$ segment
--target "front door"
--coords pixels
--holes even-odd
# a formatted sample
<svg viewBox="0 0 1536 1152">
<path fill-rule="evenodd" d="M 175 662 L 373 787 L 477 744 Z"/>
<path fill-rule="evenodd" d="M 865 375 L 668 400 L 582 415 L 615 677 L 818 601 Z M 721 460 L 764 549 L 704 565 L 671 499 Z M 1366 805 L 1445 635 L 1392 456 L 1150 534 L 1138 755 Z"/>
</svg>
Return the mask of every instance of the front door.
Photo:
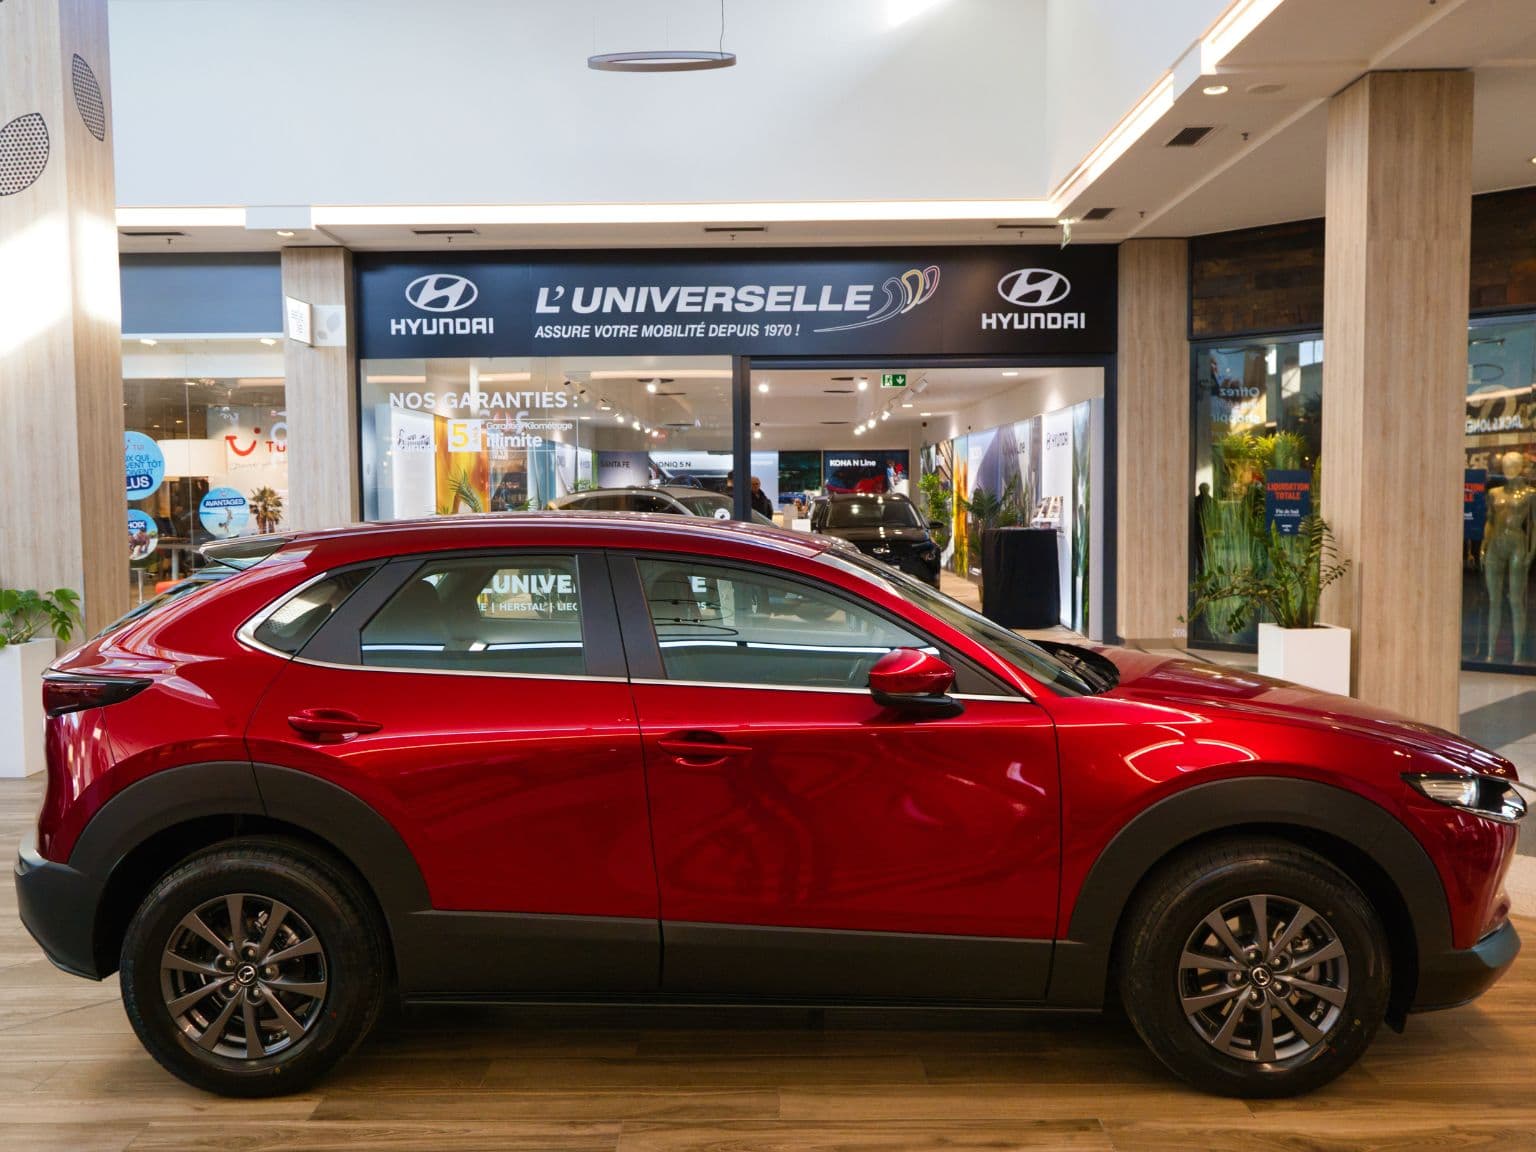
<svg viewBox="0 0 1536 1152">
<path fill-rule="evenodd" d="M 615 561 L 615 580 L 629 583 L 620 603 L 644 604 L 652 629 L 626 631 L 636 708 L 645 745 L 665 949 L 664 986 L 670 991 L 837 997 L 924 996 L 1027 1000 L 1043 995 L 1057 906 L 1059 835 L 1057 755 L 1053 724 L 1042 708 L 972 669 L 964 714 L 946 719 L 907 719 L 875 704 L 867 689 L 869 667 L 890 648 L 932 648 L 932 640 L 829 585 L 782 573 L 645 556 Z"/>
</svg>

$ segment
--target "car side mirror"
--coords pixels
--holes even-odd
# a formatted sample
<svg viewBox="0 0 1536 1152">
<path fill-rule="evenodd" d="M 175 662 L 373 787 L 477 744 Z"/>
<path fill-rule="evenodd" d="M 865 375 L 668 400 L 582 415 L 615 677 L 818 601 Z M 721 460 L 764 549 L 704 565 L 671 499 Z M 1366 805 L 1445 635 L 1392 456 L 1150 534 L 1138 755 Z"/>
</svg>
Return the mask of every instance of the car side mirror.
<svg viewBox="0 0 1536 1152">
<path fill-rule="evenodd" d="M 938 520 L 928 520 L 927 525 L 930 532 L 937 532 L 942 530 L 944 526 L 942 522 Z"/>
<path fill-rule="evenodd" d="M 881 706 L 919 718 L 937 719 L 956 716 L 964 711 L 963 703 L 947 695 L 955 680 L 954 670 L 936 655 L 914 649 L 898 648 L 887 653 L 876 661 L 869 674 L 869 688 L 874 701 Z"/>
</svg>

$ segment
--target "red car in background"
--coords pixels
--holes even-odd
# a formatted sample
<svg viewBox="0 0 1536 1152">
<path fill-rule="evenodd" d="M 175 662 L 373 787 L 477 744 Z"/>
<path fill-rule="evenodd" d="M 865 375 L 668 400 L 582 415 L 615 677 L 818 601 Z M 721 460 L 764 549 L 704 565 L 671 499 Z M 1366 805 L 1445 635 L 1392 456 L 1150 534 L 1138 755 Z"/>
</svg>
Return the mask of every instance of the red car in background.
<svg viewBox="0 0 1536 1152">
<path fill-rule="evenodd" d="M 1381 1021 L 1474 998 L 1509 965 L 1519 947 L 1502 884 L 1524 810 L 1509 762 L 1461 739 L 1350 701 L 1227 670 L 1120 649 L 1031 644 L 919 583 L 828 539 L 676 517 L 546 513 L 404 523 L 214 545 L 209 554 L 239 571 L 115 628 L 60 661 L 46 678 L 48 790 L 40 818 L 15 867 L 21 917 L 56 965 L 95 980 L 117 971 L 129 1017 L 150 1054 L 189 1083 L 236 1096 L 302 1089 L 361 1041 L 386 998 L 789 1001 L 1095 1008 L 1118 999 L 1150 1049 L 1175 1073 L 1210 1091 L 1259 1097 L 1307 1091 L 1339 1074 L 1363 1052 Z"/>
</svg>

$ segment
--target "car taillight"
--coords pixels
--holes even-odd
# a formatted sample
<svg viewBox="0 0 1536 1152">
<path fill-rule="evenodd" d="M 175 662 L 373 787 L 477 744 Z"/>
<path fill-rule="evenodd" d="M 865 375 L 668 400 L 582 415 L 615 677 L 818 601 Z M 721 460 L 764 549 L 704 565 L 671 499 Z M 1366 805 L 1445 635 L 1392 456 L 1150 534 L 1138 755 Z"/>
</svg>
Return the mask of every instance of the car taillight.
<svg viewBox="0 0 1536 1152">
<path fill-rule="evenodd" d="M 46 714 L 50 718 L 82 710 L 110 705 L 127 699 L 149 685 L 150 680 L 138 678 L 81 676 L 64 673 L 47 673 L 43 681 L 43 701 Z"/>
</svg>

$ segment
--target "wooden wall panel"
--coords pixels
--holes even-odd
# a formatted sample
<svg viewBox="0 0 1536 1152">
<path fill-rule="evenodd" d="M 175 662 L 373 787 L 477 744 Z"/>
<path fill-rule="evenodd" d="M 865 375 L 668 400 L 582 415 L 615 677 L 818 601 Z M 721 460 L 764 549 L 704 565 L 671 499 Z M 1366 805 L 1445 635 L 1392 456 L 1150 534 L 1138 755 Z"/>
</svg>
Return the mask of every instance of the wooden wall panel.
<svg viewBox="0 0 1536 1152">
<path fill-rule="evenodd" d="M 1117 415 L 1119 434 L 1117 493 L 1117 627 L 1126 641 L 1161 646 L 1183 643 L 1184 628 L 1179 617 L 1186 611 L 1188 583 L 1188 530 L 1190 362 L 1188 339 L 1188 242 L 1182 239 L 1130 240 L 1120 247 L 1118 296 Z"/>
<path fill-rule="evenodd" d="M 361 519 L 359 496 L 357 398 L 353 333 L 353 281 L 351 252 L 338 247 L 285 248 L 282 254 L 283 294 L 316 305 L 341 305 L 345 307 L 347 336 L 344 346 L 312 347 L 289 339 L 285 341 L 286 397 L 288 412 L 288 502 L 286 526 L 296 530 L 338 527 Z"/>
<path fill-rule="evenodd" d="M 0 126 L 33 114 L 46 126 L 47 160 L 32 183 L 18 187 L 14 150 L 0 179 L 0 338 L 0 490 L 6 493 L 0 516 L 0 584 L 28 587 L 72 586 L 83 593 L 88 632 L 126 611 L 128 599 L 123 447 L 120 323 L 106 0 L 36 0 L 0 5 Z"/>
<path fill-rule="evenodd" d="M 1329 120 L 1321 505 L 1355 567 L 1325 605 L 1324 619 L 1354 628 L 1354 693 L 1362 699 L 1453 730 L 1459 718 L 1461 481 L 1465 374 L 1471 191 L 1472 76 L 1464 72 L 1371 73 L 1333 99 Z"/>
</svg>

